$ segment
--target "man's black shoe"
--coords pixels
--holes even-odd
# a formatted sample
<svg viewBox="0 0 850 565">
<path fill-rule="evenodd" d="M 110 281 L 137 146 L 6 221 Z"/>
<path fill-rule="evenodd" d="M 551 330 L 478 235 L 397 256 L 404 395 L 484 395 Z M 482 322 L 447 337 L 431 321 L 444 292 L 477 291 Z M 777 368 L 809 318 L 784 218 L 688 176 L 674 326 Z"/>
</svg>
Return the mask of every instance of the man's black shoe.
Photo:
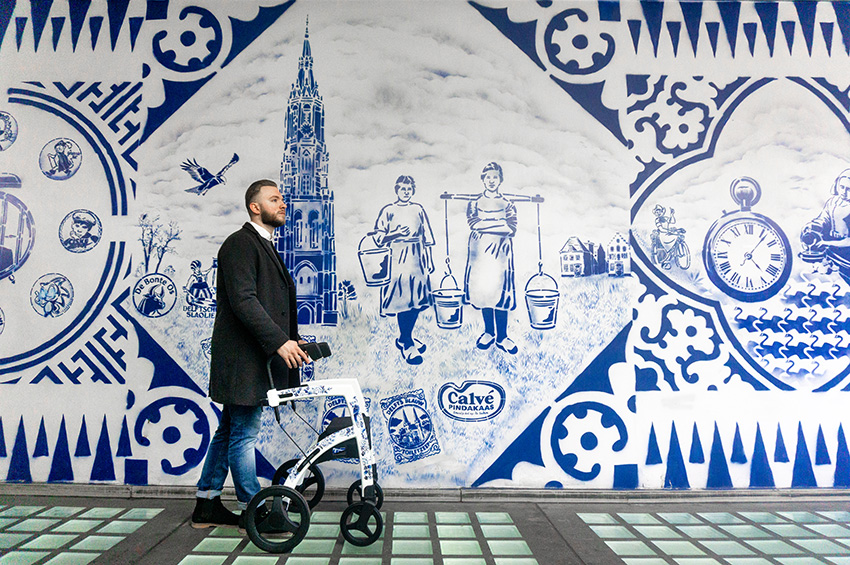
<svg viewBox="0 0 850 565">
<path fill-rule="evenodd" d="M 273 517 L 270 521 L 271 510 L 264 504 L 257 507 L 255 511 L 255 523 L 258 533 L 265 534 L 287 534 L 292 535 L 291 532 L 288 532 L 278 525 L 271 523 L 276 521 Z M 239 531 L 243 533 L 247 532 L 246 525 L 246 511 L 242 511 L 239 517 Z"/>
<path fill-rule="evenodd" d="M 192 527 L 198 529 L 222 526 L 226 526 L 233 527 L 239 524 L 239 516 L 227 509 L 222 503 L 220 497 L 216 497 L 212 499 L 200 498 L 196 498 L 196 506 L 192 515 Z"/>
</svg>

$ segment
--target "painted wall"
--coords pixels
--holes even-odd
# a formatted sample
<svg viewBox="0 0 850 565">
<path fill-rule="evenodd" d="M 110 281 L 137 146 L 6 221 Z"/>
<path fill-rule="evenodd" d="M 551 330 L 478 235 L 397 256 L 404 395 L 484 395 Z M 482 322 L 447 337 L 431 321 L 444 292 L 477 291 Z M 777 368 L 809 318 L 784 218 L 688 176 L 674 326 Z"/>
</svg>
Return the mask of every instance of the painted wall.
<svg viewBox="0 0 850 565">
<path fill-rule="evenodd" d="M 244 222 L 243 191 L 257 177 L 281 181 L 290 221 L 276 233 L 276 245 L 300 284 L 302 335 L 330 343 L 335 354 L 306 371 L 302 378 L 357 377 L 371 405 L 372 428 L 382 487 L 723 488 L 844 487 L 850 485 L 850 460 L 845 431 L 850 305 L 850 178 L 841 176 L 849 164 L 850 8 L 842 2 L 517 2 L 504 0 L 413 2 L 9 2 L 0 5 L 0 478 L 9 482 L 100 482 L 192 485 L 196 479 L 220 410 L 206 398 L 218 245 Z M 283 424 L 304 449 L 343 408 L 334 398 L 301 403 Z M 265 478 L 299 451 L 267 414 L 258 449 L 258 471 Z M 357 468 L 345 460 L 322 465 L 331 486 L 348 486 Z M 496 198 L 483 198 L 491 161 L 503 172 Z M 416 181 L 410 200 L 394 186 L 402 174 Z"/>
</svg>

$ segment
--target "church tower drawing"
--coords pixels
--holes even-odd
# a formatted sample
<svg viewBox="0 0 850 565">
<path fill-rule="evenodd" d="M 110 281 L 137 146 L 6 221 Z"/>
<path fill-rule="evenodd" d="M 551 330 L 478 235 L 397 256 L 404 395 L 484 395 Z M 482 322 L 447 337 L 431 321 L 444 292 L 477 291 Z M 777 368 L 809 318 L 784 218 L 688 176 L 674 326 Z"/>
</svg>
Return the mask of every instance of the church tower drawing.
<svg viewBox="0 0 850 565">
<path fill-rule="evenodd" d="M 280 177 L 281 192 L 286 203 L 288 220 L 275 244 L 296 284 L 298 299 L 298 324 L 319 324 L 334 327 L 338 321 L 336 263 L 334 232 L 334 195 L 328 184 L 328 153 L 325 143 L 325 116 L 323 104 L 313 73 L 313 63 L 307 26 L 296 80 L 293 84 L 289 95 L 286 119 L 285 140 Z"/>
</svg>

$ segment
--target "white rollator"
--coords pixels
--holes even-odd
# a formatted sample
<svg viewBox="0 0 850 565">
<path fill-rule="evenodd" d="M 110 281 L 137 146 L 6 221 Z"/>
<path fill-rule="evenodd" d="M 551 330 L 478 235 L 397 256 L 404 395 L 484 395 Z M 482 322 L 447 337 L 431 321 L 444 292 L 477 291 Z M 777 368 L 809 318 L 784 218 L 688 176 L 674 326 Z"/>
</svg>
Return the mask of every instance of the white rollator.
<svg viewBox="0 0 850 565">
<path fill-rule="evenodd" d="M 383 527 L 383 520 L 379 511 L 383 501 L 383 493 L 377 482 L 377 470 L 370 434 L 369 419 L 363 394 L 357 379 L 333 379 L 306 383 L 295 388 L 275 389 L 269 370 L 272 389 L 267 392 L 267 404 L 273 408 L 280 424 L 279 406 L 290 401 L 332 396 L 343 397 L 350 416 L 336 417 L 318 437 L 316 444 L 301 458 L 288 461 L 278 468 L 270 486 L 260 490 L 250 501 L 246 510 L 246 530 L 252 542 L 262 550 L 275 553 L 289 552 L 301 542 L 308 532 L 310 521 L 310 510 L 318 504 L 325 490 L 324 477 L 317 464 L 334 459 L 359 459 L 361 478 L 352 483 L 347 494 L 348 506 L 342 514 L 340 521 L 341 532 L 346 541 L 357 546 L 370 545 L 380 538 Z M 257 510 L 263 506 L 267 509 L 267 516 L 257 524 Z M 324 355 L 308 350 L 312 358 L 330 355 L 326 344 L 321 344 L 326 352 Z M 355 501 L 355 493 L 360 499 Z"/>
</svg>

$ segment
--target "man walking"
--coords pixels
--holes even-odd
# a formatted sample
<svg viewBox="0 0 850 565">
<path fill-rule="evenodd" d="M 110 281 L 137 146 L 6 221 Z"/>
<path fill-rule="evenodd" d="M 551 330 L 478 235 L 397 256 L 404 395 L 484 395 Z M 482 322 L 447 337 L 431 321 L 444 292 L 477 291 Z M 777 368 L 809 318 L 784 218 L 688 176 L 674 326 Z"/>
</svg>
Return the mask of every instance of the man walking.
<svg viewBox="0 0 850 565">
<path fill-rule="evenodd" d="M 251 499 L 261 488 L 256 473 L 255 446 L 260 429 L 262 404 L 270 387 L 266 363 L 271 357 L 279 365 L 285 364 L 281 381 L 276 380 L 276 389 L 298 385 L 301 365 L 311 360 L 298 344 L 303 342 L 298 335 L 295 284 L 272 243 L 273 230 L 285 223 L 286 205 L 275 183 L 269 180 L 258 180 L 250 185 L 244 197 L 250 220 L 225 240 L 218 253 L 217 289 L 216 293 L 217 307 L 211 345 L 210 398 L 224 405 L 218 428 L 210 444 L 198 486 L 196 506 L 192 516 L 192 527 L 244 526 L 244 520 L 223 506 L 220 496 L 229 469 L 232 475 L 239 506 L 243 511 Z M 261 505 L 256 518 L 258 525 L 265 516 L 259 516 L 266 508 Z"/>
</svg>

